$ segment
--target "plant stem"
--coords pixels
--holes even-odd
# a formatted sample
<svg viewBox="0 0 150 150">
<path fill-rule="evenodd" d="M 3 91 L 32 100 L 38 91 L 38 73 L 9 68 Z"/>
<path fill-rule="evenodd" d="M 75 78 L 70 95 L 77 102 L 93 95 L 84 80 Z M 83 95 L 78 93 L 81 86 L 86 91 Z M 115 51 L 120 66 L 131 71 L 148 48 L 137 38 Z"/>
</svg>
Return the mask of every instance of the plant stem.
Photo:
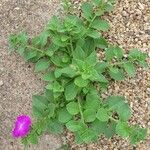
<svg viewBox="0 0 150 150">
<path fill-rule="evenodd" d="M 81 105 L 80 98 L 78 96 L 78 104 L 81 117 L 81 120 L 83 124 L 84 122 L 84 118 Z"/>
<path fill-rule="evenodd" d="M 71 53 L 73 53 L 73 49 L 74 51 L 72 41 L 72 37 L 70 37 L 70 41 Z"/>
<path fill-rule="evenodd" d="M 25 47 L 33 49 L 41 53 L 45 54 L 45 52 L 39 49 L 29 45 Z"/>
</svg>

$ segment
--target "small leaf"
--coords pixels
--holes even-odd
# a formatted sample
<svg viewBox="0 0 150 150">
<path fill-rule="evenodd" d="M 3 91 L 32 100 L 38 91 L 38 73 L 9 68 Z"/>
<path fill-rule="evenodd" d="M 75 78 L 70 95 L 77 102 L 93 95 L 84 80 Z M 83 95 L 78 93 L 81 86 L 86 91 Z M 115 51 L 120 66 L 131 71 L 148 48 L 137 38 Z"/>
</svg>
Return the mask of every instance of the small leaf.
<svg viewBox="0 0 150 150">
<path fill-rule="evenodd" d="M 71 102 L 67 104 L 66 107 L 67 111 L 72 115 L 75 115 L 79 113 L 79 107 L 77 102 Z"/>
<path fill-rule="evenodd" d="M 77 85 L 79 87 L 84 87 L 88 85 L 88 80 L 84 80 L 80 75 L 79 77 L 75 78 L 74 82 L 76 86 Z"/>
<path fill-rule="evenodd" d="M 128 63 L 124 63 L 124 65 L 123 65 L 125 70 L 128 74 L 128 75 L 132 77 L 136 74 L 136 70 L 134 64 L 129 62 Z"/>
<path fill-rule="evenodd" d="M 64 108 L 60 110 L 58 115 L 58 119 L 61 123 L 65 123 L 69 121 L 70 119 L 71 121 L 72 115 L 69 113 L 68 112 L 66 109 L 66 108 Z"/>
<path fill-rule="evenodd" d="M 83 17 L 90 21 L 92 17 L 93 13 L 93 8 L 92 4 L 91 4 L 87 2 L 83 4 L 81 10 L 82 8 L 83 13 Z"/>
<path fill-rule="evenodd" d="M 37 51 L 34 50 L 34 49 L 30 49 L 32 50 L 24 51 L 23 56 L 26 61 L 27 61 L 37 56 Z"/>
<path fill-rule="evenodd" d="M 99 110 L 98 108 L 97 116 L 96 116 L 100 121 L 105 122 L 109 120 L 108 110 L 104 108 L 100 108 Z"/>
<path fill-rule="evenodd" d="M 136 125 L 132 127 L 132 132 L 130 134 L 130 140 L 131 144 L 135 144 L 134 145 L 141 141 L 142 140 L 144 140 L 146 138 L 147 134 L 147 129 L 139 127 L 140 126 Z"/>
<path fill-rule="evenodd" d="M 67 101 L 73 100 L 76 96 L 78 92 L 78 89 L 76 85 L 72 82 L 71 84 L 70 82 L 70 84 L 66 86 L 65 91 L 65 97 Z"/>
<path fill-rule="evenodd" d="M 118 122 L 116 126 L 116 133 L 122 137 L 124 138 L 129 137 L 130 132 L 130 128 L 126 122 Z"/>
<path fill-rule="evenodd" d="M 51 72 L 47 72 L 42 78 L 42 80 L 47 81 L 51 81 L 51 82 L 55 80 L 54 72 L 52 70 Z"/>
<path fill-rule="evenodd" d="M 111 46 L 107 48 L 105 53 L 105 57 L 107 61 L 109 61 L 113 59 L 115 56 L 117 59 L 121 59 L 123 56 L 123 51 L 120 47 L 116 46 Z"/>
<path fill-rule="evenodd" d="M 91 31 L 88 31 L 87 35 L 90 37 L 94 38 L 95 39 L 100 38 L 100 33 L 94 30 L 89 30 Z"/>
<path fill-rule="evenodd" d="M 96 94 L 92 93 L 89 93 L 88 95 L 87 93 L 86 100 L 84 107 L 85 105 L 85 109 L 91 109 L 91 105 L 93 109 L 98 110 L 98 109 L 100 105 L 100 101 L 99 96 L 95 93 Z"/>
<path fill-rule="evenodd" d="M 96 110 L 94 109 L 86 109 L 83 113 L 83 115 L 86 123 L 87 122 L 93 122 L 96 118 Z"/>
<path fill-rule="evenodd" d="M 35 66 L 35 72 L 43 71 L 49 68 L 50 64 L 49 60 L 43 59 L 42 59 L 38 61 Z"/>
<path fill-rule="evenodd" d="M 66 124 L 67 129 L 68 129 L 73 132 L 79 131 L 83 129 L 84 127 L 84 126 L 81 122 L 72 120 L 67 123 Z"/>
<path fill-rule="evenodd" d="M 125 79 L 125 77 L 123 72 L 124 71 L 115 67 L 111 67 L 110 69 L 109 67 L 109 74 L 111 77 L 112 78 L 115 80 L 120 81 Z"/>
<path fill-rule="evenodd" d="M 85 129 L 85 130 L 81 132 L 81 137 L 85 143 L 87 143 L 97 140 L 98 138 L 97 134 L 92 130 L 89 128 Z"/>
<path fill-rule="evenodd" d="M 92 28 L 103 31 L 107 31 L 109 29 L 109 25 L 107 21 L 105 20 L 96 19 L 96 21 L 95 19 L 91 26 Z"/>
<path fill-rule="evenodd" d="M 95 46 L 98 48 L 104 49 L 108 47 L 108 43 L 105 38 L 101 37 L 99 39 L 95 39 L 94 42 L 95 42 Z"/>
<path fill-rule="evenodd" d="M 64 126 L 63 128 L 63 126 L 58 120 L 54 119 L 52 119 L 54 120 L 50 119 L 48 125 L 47 126 L 47 130 L 55 134 L 59 134 L 63 133 Z"/>
</svg>

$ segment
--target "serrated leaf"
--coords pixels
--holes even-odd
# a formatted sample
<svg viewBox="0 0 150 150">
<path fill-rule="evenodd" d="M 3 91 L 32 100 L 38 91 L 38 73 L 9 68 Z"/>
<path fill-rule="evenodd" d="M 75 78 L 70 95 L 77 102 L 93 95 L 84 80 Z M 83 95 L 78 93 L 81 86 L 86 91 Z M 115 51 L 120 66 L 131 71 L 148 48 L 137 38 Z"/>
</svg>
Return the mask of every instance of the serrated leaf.
<svg viewBox="0 0 150 150">
<path fill-rule="evenodd" d="M 102 73 L 106 70 L 109 65 L 107 62 L 98 62 L 95 67 L 95 68 L 98 73 Z"/>
<path fill-rule="evenodd" d="M 98 136 L 92 129 L 89 128 L 85 129 L 85 130 L 81 132 L 81 137 L 85 143 L 88 143 L 94 141 L 98 139 Z"/>
<path fill-rule="evenodd" d="M 100 38 L 101 34 L 97 31 L 93 30 L 91 30 L 87 32 L 87 34 L 90 38 L 91 37 L 95 39 Z"/>
<path fill-rule="evenodd" d="M 87 2 L 83 4 L 81 10 L 82 8 L 83 16 L 83 17 L 87 19 L 87 20 L 91 20 L 93 13 L 93 8 L 92 4 L 91 4 Z"/>
<path fill-rule="evenodd" d="M 67 111 L 72 115 L 75 115 L 79 113 L 79 107 L 77 102 L 71 102 L 67 104 L 66 107 Z"/>
<path fill-rule="evenodd" d="M 108 80 L 101 74 L 99 74 L 95 69 L 92 73 L 92 77 L 91 75 L 90 80 L 95 81 L 101 82 L 104 83 L 108 83 Z"/>
<path fill-rule="evenodd" d="M 142 53 L 140 50 L 136 49 L 132 49 L 129 53 L 129 55 L 128 55 L 130 59 L 134 60 L 141 61 L 145 60 L 148 56 L 146 53 Z"/>
<path fill-rule="evenodd" d="M 38 61 L 35 66 L 35 72 L 43 71 L 49 68 L 50 64 L 50 61 L 47 59 L 42 59 Z"/>
<path fill-rule="evenodd" d="M 107 101 L 106 101 L 109 107 L 109 109 L 114 111 L 117 112 L 121 120 L 126 121 L 131 117 L 131 111 L 128 104 L 126 103 L 124 98 L 120 96 L 111 96 L 107 98 Z"/>
<path fill-rule="evenodd" d="M 93 122 L 96 118 L 96 110 L 94 109 L 86 109 L 83 113 L 83 115 L 86 123 L 87 122 Z"/>
<path fill-rule="evenodd" d="M 88 80 L 84 80 L 80 75 L 79 77 L 75 78 L 74 82 L 76 86 L 77 85 L 79 87 L 84 87 L 88 85 L 89 81 Z"/>
<path fill-rule="evenodd" d="M 49 48 L 45 51 L 46 54 L 51 57 L 52 55 L 53 57 L 53 55 L 59 48 L 60 47 L 54 44 L 51 44 Z"/>
<path fill-rule="evenodd" d="M 83 129 L 84 127 L 84 126 L 81 122 L 72 120 L 67 123 L 66 124 L 67 129 L 68 129 L 73 132 L 79 131 Z"/>
<path fill-rule="evenodd" d="M 131 130 L 129 126 L 126 122 L 118 122 L 116 126 L 116 133 L 122 137 L 124 138 L 129 137 L 130 133 L 130 129 Z"/>
<path fill-rule="evenodd" d="M 40 47 L 44 47 L 47 43 L 47 40 L 49 36 L 49 33 L 46 31 L 41 32 L 37 37 L 36 37 L 32 39 L 32 44 Z"/>
<path fill-rule="evenodd" d="M 129 62 L 128 63 L 124 63 L 124 65 L 123 66 L 128 75 L 132 77 L 136 74 L 136 70 L 134 64 Z"/>
<path fill-rule="evenodd" d="M 38 95 L 34 95 L 32 98 L 33 103 L 32 101 L 33 113 L 33 115 L 38 118 L 41 117 L 42 117 L 43 113 L 43 111 L 47 108 L 48 102 L 47 98 L 43 96 Z"/>
<path fill-rule="evenodd" d="M 63 133 L 64 126 L 63 128 L 63 125 L 57 120 L 55 119 L 51 120 L 53 119 L 49 120 L 49 122 L 47 126 L 47 130 L 55 134 L 59 134 Z"/>
<path fill-rule="evenodd" d="M 71 67 L 70 66 L 63 68 L 59 68 L 55 69 L 55 77 L 58 78 L 63 74 L 64 76 L 71 77 L 71 78 L 75 76 L 76 75 L 76 71 Z"/>
<path fill-rule="evenodd" d="M 92 28 L 103 31 L 107 31 L 109 28 L 109 23 L 105 20 L 95 19 L 91 26 Z"/>
<path fill-rule="evenodd" d="M 144 140 L 146 138 L 147 134 L 147 129 L 139 127 L 139 126 L 136 125 L 132 127 L 132 132 L 130 134 L 130 140 L 131 144 L 135 145 L 136 144 L 142 140 Z"/>
<path fill-rule="evenodd" d="M 99 108 L 96 116 L 100 121 L 104 122 L 108 121 L 110 116 L 108 114 L 108 110 L 104 108 L 100 108 L 100 110 Z"/>
<path fill-rule="evenodd" d="M 23 56 L 26 61 L 27 61 L 37 56 L 37 51 L 33 49 L 31 49 L 27 51 L 24 51 Z"/>
<path fill-rule="evenodd" d="M 110 68 L 109 69 L 109 74 L 111 77 L 112 78 L 115 80 L 120 81 L 125 79 L 125 77 L 123 71 L 124 70 L 119 69 L 116 67 L 112 67 Z"/>
<path fill-rule="evenodd" d="M 111 46 L 107 48 L 105 52 L 105 57 L 107 61 L 109 61 L 113 59 L 115 56 L 117 59 L 121 59 L 123 56 L 123 51 L 120 47 L 116 46 Z"/>
<path fill-rule="evenodd" d="M 95 46 L 98 48 L 104 49 L 108 47 L 108 43 L 105 38 L 101 37 L 99 39 L 95 39 L 94 42 L 95 42 Z"/>
<path fill-rule="evenodd" d="M 50 81 L 51 82 L 55 80 L 54 72 L 53 71 L 49 71 L 51 72 L 48 72 L 45 74 L 44 75 L 42 78 L 42 80 L 46 81 Z"/>
<path fill-rule="evenodd" d="M 97 110 L 98 109 L 100 105 L 100 101 L 99 96 L 95 93 L 96 94 L 93 93 L 89 93 L 91 94 L 87 94 L 86 99 L 85 106 L 84 104 L 85 109 L 91 109 L 91 105 L 93 109 Z"/>
<path fill-rule="evenodd" d="M 58 119 L 61 123 L 65 123 L 71 120 L 72 116 L 69 112 L 68 114 L 68 110 L 67 112 L 66 108 L 64 108 L 60 110 L 58 115 Z"/>
<path fill-rule="evenodd" d="M 65 97 L 67 101 L 73 100 L 76 96 L 78 92 L 78 88 L 73 82 L 71 83 L 70 84 L 66 86 L 65 91 Z"/>
</svg>

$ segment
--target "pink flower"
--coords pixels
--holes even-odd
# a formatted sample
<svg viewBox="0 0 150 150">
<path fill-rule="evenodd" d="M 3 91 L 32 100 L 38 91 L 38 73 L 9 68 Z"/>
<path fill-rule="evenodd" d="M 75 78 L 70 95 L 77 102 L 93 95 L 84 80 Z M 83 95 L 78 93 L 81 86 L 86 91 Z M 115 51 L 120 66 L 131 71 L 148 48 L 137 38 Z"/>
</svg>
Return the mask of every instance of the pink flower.
<svg viewBox="0 0 150 150">
<path fill-rule="evenodd" d="M 18 116 L 16 122 L 15 123 L 15 127 L 14 127 L 12 132 L 12 136 L 16 138 L 23 137 L 24 137 L 29 133 L 31 124 L 31 120 L 29 116 L 21 115 L 22 116 Z"/>
</svg>

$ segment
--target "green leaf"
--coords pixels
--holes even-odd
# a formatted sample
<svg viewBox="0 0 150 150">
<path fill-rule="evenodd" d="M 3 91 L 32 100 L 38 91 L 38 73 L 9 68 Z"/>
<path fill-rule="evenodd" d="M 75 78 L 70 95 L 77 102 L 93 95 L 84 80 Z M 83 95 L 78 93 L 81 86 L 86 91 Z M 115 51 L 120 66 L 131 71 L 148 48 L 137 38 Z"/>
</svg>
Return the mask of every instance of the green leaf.
<svg viewBox="0 0 150 150">
<path fill-rule="evenodd" d="M 33 50 L 35 49 L 31 49 L 27 51 L 24 51 L 23 56 L 26 61 L 27 61 L 37 56 L 37 51 Z"/>
<path fill-rule="evenodd" d="M 58 120 L 54 119 L 52 119 L 54 120 L 50 119 L 48 125 L 47 126 L 47 130 L 55 134 L 59 134 L 63 133 L 64 127 L 63 126 Z"/>
<path fill-rule="evenodd" d="M 129 55 L 129 59 L 134 60 L 141 61 L 145 60 L 148 56 L 146 53 L 142 53 L 140 50 L 136 49 L 132 49 L 129 53 L 128 57 Z"/>
<path fill-rule="evenodd" d="M 107 31 L 109 29 L 109 25 L 107 21 L 105 20 L 95 19 L 91 26 L 92 28 L 103 31 Z"/>
<path fill-rule="evenodd" d="M 142 140 L 144 140 L 146 138 L 147 134 L 147 129 L 139 127 L 140 126 L 136 125 L 132 127 L 132 132 L 130 134 L 130 140 L 131 144 L 135 144 L 134 145 L 141 141 Z"/>
<path fill-rule="evenodd" d="M 54 31 L 58 30 L 61 25 L 62 25 L 59 19 L 55 16 L 53 16 L 47 26 L 48 31 L 49 29 L 53 31 Z"/>
<path fill-rule="evenodd" d="M 72 115 L 75 115 L 79 113 L 79 107 L 77 102 L 71 102 L 67 104 L 66 107 L 67 111 Z"/>
<path fill-rule="evenodd" d="M 58 83 L 60 82 L 55 81 L 53 85 L 53 91 L 56 92 L 63 92 L 64 90 L 64 88 L 62 87 L 63 86 Z"/>
<path fill-rule="evenodd" d="M 86 109 L 83 113 L 83 115 L 86 123 L 87 122 L 93 122 L 96 118 L 96 110 L 94 109 Z"/>
<path fill-rule="evenodd" d="M 98 48 L 104 49 L 108 47 L 108 43 L 105 38 L 101 37 L 99 39 L 95 39 L 94 42 L 95 42 L 95 46 Z"/>
<path fill-rule="evenodd" d="M 106 70 L 109 65 L 107 62 L 98 62 L 95 67 L 95 68 L 98 73 L 102 73 Z"/>
<path fill-rule="evenodd" d="M 78 44 L 73 52 L 73 58 L 79 60 L 84 60 L 85 56 L 85 53 L 82 48 L 81 48 Z"/>
<path fill-rule="evenodd" d="M 116 133 L 122 137 L 124 138 L 129 137 L 130 133 L 130 129 L 131 130 L 127 123 L 125 122 L 118 122 L 116 126 Z"/>
<path fill-rule="evenodd" d="M 60 110 L 58 114 L 58 119 L 61 123 L 65 123 L 71 120 L 72 116 L 69 112 L 68 114 L 68 110 L 67 112 L 66 108 L 64 108 Z"/>
<path fill-rule="evenodd" d="M 104 135 L 108 138 L 110 138 L 117 133 L 116 132 L 115 130 L 116 128 L 116 122 L 112 121 L 108 123 L 106 127 L 106 129 L 105 127 L 103 131 Z"/>
<path fill-rule="evenodd" d="M 36 37 L 32 39 L 32 44 L 38 46 L 43 47 L 47 44 L 47 40 L 49 36 L 49 33 L 46 31 L 41 32 L 37 37 Z"/>
<path fill-rule="evenodd" d="M 91 30 L 87 32 L 87 34 L 90 38 L 91 37 L 95 39 L 100 38 L 101 34 L 97 31 L 93 30 Z"/>
<path fill-rule="evenodd" d="M 85 130 L 81 132 L 81 137 L 85 143 L 87 143 L 97 140 L 98 138 L 97 134 L 95 134 L 95 132 L 89 128 L 85 129 Z"/>
<path fill-rule="evenodd" d="M 115 56 L 117 59 L 121 59 L 123 56 L 123 51 L 120 47 L 116 46 L 111 46 L 107 48 L 105 53 L 105 57 L 107 61 L 109 61 L 113 59 Z"/>
<path fill-rule="evenodd" d="M 88 93 L 86 97 L 85 106 L 84 104 L 85 109 L 91 109 L 91 105 L 93 109 L 98 110 L 98 109 L 100 105 L 100 101 L 99 96 L 95 93 L 89 93 L 89 95 Z"/>
<path fill-rule="evenodd" d="M 43 71 L 49 68 L 50 64 L 50 61 L 46 59 L 42 59 L 38 61 L 35 66 L 35 72 Z"/>
<path fill-rule="evenodd" d="M 108 80 L 101 74 L 99 74 L 95 69 L 92 73 L 92 77 L 91 75 L 90 80 L 94 81 L 98 81 L 104 83 L 108 83 Z"/>
<path fill-rule="evenodd" d="M 78 92 L 78 89 L 76 85 L 72 82 L 70 84 L 66 86 L 65 91 L 65 97 L 67 101 L 73 100 L 76 96 Z"/>
<path fill-rule="evenodd" d="M 110 116 L 108 114 L 108 110 L 104 108 L 100 108 L 100 110 L 99 108 L 96 116 L 100 121 L 104 122 L 108 121 Z"/>
<path fill-rule="evenodd" d="M 125 71 L 127 72 L 129 76 L 133 77 L 136 73 L 136 71 L 135 67 L 133 63 L 127 62 L 129 63 L 124 63 L 123 68 L 124 66 Z"/>
<path fill-rule="evenodd" d="M 89 21 L 91 20 L 93 13 L 93 7 L 91 3 L 86 2 L 86 3 L 83 4 L 81 10 L 82 8 L 83 16 L 83 17 Z"/>
<path fill-rule="evenodd" d="M 95 66 L 97 64 L 98 60 L 97 59 L 96 52 L 94 50 L 85 60 L 87 63 L 88 64 L 91 66 Z"/>
<path fill-rule="evenodd" d="M 60 47 L 54 44 L 51 44 L 49 48 L 45 51 L 46 54 L 51 57 L 52 55 L 53 57 L 53 55 L 59 48 Z"/>
<path fill-rule="evenodd" d="M 48 72 L 45 74 L 44 75 L 42 78 L 42 80 L 47 81 L 51 81 L 51 82 L 55 80 L 54 72 L 52 71 L 50 72 Z"/>
<path fill-rule="evenodd" d="M 55 71 L 55 77 L 58 78 L 63 74 L 65 76 L 73 78 L 76 74 L 76 72 L 72 67 L 68 66 L 69 67 L 61 68 L 56 68 Z"/>
<path fill-rule="evenodd" d="M 111 77 L 112 78 L 115 80 L 120 81 L 125 79 L 125 77 L 122 69 L 118 69 L 117 67 L 113 67 L 109 68 L 109 74 Z"/>
<path fill-rule="evenodd" d="M 67 129 L 68 129 L 73 132 L 79 131 L 83 129 L 84 127 L 83 123 L 82 123 L 78 121 L 70 120 L 72 121 L 70 121 L 67 123 L 66 124 Z"/>
<path fill-rule="evenodd" d="M 42 116 L 45 109 L 47 109 L 48 101 L 46 97 L 38 95 L 34 95 L 32 98 L 33 103 L 32 101 L 33 113 L 33 115 L 38 118 Z"/>
<path fill-rule="evenodd" d="M 124 97 L 118 96 L 111 96 L 107 98 L 107 101 L 106 101 L 109 107 L 109 109 L 115 111 L 113 112 L 117 112 L 121 120 L 126 121 L 131 117 L 131 110 L 129 106 L 125 101 Z"/>
<path fill-rule="evenodd" d="M 101 122 L 100 120 L 96 119 L 95 121 L 91 123 L 91 129 L 100 136 L 102 134 L 103 134 L 107 127 L 107 122 Z"/>
<path fill-rule="evenodd" d="M 87 86 L 89 82 L 87 81 L 89 80 L 85 80 L 80 76 L 76 78 L 75 78 L 74 82 L 76 86 L 77 85 L 79 87 L 83 87 Z"/>
</svg>

